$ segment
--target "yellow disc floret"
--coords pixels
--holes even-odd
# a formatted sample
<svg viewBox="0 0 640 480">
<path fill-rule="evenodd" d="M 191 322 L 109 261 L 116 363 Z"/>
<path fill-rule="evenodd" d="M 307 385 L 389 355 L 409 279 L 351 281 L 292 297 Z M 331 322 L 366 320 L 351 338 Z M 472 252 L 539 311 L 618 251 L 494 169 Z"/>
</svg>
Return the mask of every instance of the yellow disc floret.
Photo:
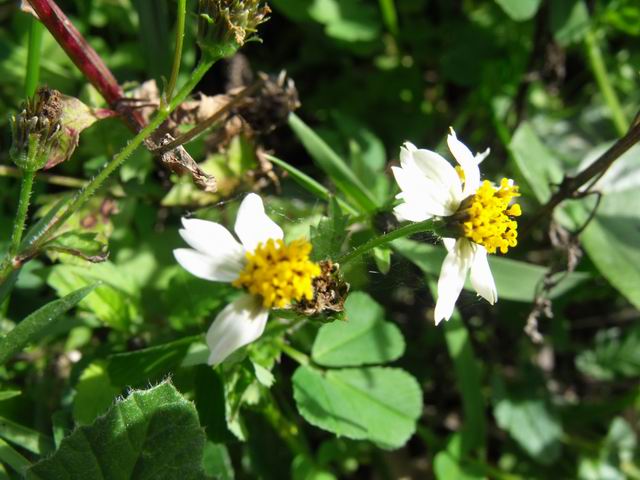
<svg viewBox="0 0 640 480">
<path fill-rule="evenodd" d="M 489 182 L 485 180 L 474 194 L 463 202 L 460 209 L 456 215 L 460 220 L 464 236 L 476 243 L 485 247 L 489 253 L 495 253 L 498 249 L 503 254 L 507 252 L 509 247 L 515 247 L 517 243 L 517 221 L 514 219 L 522 214 L 520 204 L 509 205 L 513 198 L 520 196 L 517 186 L 510 180 L 503 178 L 498 189 Z"/>
<path fill-rule="evenodd" d="M 258 295 L 262 298 L 263 306 L 267 308 L 282 308 L 288 306 L 294 301 L 313 300 L 313 292 L 312 279 L 320 274 L 320 267 L 308 258 L 312 248 L 311 244 L 305 240 L 296 240 L 287 245 L 281 240 L 269 239 L 266 244 L 261 242 L 254 251 L 246 253 L 246 265 L 238 277 L 232 284 L 239 288 L 246 288 L 251 294 Z"/>
</svg>

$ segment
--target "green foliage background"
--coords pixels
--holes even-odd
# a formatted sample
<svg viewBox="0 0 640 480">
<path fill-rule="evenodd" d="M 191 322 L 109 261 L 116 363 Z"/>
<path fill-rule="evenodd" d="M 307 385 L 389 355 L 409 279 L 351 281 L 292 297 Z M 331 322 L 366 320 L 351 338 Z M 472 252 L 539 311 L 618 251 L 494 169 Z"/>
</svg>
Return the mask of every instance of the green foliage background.
<svg viewBox="0 0 640 480">
<path fill-rule="evenodd" d="M 443 140 L 450 125 L 473 151 L 492 150 L 482 169 L 486 179 L 514 178 L 521 186 L 524 224 L 549 199 L 558 183 L 590 163 L 630 126 L 640 103 L 640 5 L 632 0 L 271 0 L 272 19 L 260 28 L 263 43 L 249 43 L 242 51 L 253 70 L 276 73 L 284 68 L 297 85 L 302 107 L 272 134 L 234 140 L 220 152 L 210 150 L 201 138 L 187 147 L 192 156 L 218 178 L 222 193 L 205 195 L 188 180 L 163 171 L 146 150 L 138 150 L 89 204 L 69 221 L 69 228 L 109 248 L 109 260 L 95 265 L 67 255 L 42 256 L 23 267 L 0 325 L 0 478 L 244 478 L 326 480 L 337 478 L 535 479 L 560 478 L 590 480 L 640 478 L 640 326 L 640 147 L 632 147 L 595 186 L 602 196 L 593 216 L 596 194 L 565 202 L 554 213 L 554 223 L 579 234 L 573 242 L 551 241 L 548 221 L 538 222 L 507 256 L 490 258 L 501 301 L 492 307 L 465 290 L 452 320 L 433 326 L 433 287 L 446 251 L 427 234 L 398 240 L 344 266 L 351 291 L 345 305 L 347 321 L 287 323 L 273 314 L 264 336 L 216 369 L 208 367 L 203 332 L 234 295 L 233 288 L 199 280 L 178 267 L 170 251 L 183 245 L 178 233 L 180 217 L 189 213 L 230 226 L 244 192 L 266 185 L 255 179 L 257 144 L 273 152 L 278 186 L 268 182 L 262 192 L 269 214 L 284 228 L 288 240 L 310 235 L 318 258 L 333 258 L 386 231 L 396 188 L 389 171 L 404 140 L 449 156 Z M 162 83 L 172 64 L 175 2 L 144 0 L 58 1 L 123 85 L 130 89 L 151 77 Z M 23 98 L 30 17 L 7 1 L 0 6 L 0 112 L 16 112 Z M 118 119 L 107 119 L 84 131 L 74 157 L 48 173 L 82 180 L 90 178 L 132 136 Z M 97 107 L 105 104 L 47 32 L 43 36 L 40 82 Z M 20 185 L 8 168 L 0 175 L 0 253 L 7 249 Z M 34 222 L 73 190 L 39 175 L 31 211 Z M 233 61 L 217 64 L 197 88 L 209 95 L 222 93 L 238 66 Z M 199 57 L 194 42 L 196 20 L 189 13 L 180 81 L 185 81 Z M 5 114 L 0 119 L 0 166 L 9 167 L 10 131 Z M 542 313 L 546 301 L 553 316 L 539 315 L 540 344 L 523 331 L 533 308 Z M 569 260 L 580 253 L 576 268 Z"/>
</svg>

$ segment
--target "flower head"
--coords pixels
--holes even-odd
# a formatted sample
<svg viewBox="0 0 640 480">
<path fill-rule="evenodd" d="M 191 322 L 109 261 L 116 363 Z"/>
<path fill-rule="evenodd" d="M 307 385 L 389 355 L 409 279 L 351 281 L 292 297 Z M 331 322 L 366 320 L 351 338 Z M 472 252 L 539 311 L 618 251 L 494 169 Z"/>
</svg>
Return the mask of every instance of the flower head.
<svg viewBox="0 0 640 480">
<path fill-rule="evenodd" d="M 489 150 L 475 156 L 457 137 L 452 128 L 447 139 L 448 146 L 458 164 L 455 168 L 439 154 L 425 149 L 418 149 L 408 141 L 401 149 L 400 158 L 401 166 L 391 168 L 402 192 L 396 197 L 404 201 L 395 208 L 396 215 L 401 219 L 417 222 L 440 216 L 453 236 L 442 239 L 448 253 L 443 263 L 438 284 L 438 297 L 435 310 L 436 324 L 452 315 L 455 304 L 469 272 L 473 289 L 493 305 L 497 300 L 497 292 L 487 259 L 487 253 L 506 252 L 517 245 L 517 217 L 521 215 L 520 205 L 510 203 L 519 195 L 518 188 L 511 180 L 503 178 L 497 186 L 486 180 L 480 181 L 479 164 L 489 155 Z"/>
<path fill-rule="evenodd" d="M 270 308 L 284 308 L 294 303 L 313 299 L 313 278 L 320 274 L 320 267 L 309 259 L 311 245 L 305 240 L 296 240 L 287 245 L 283 241 L 283 230 L 266 215 L 261 198 L 255 194 L 248 194 L 240 205 L 234 229 L 239 241 L 224 227 L 218 223 L 196 219 L 183 219 L 184 228 L 180 230 L 181 237 L 193 248 L 182 248 L 174 250 L 174 254 L 180 265 L 195 276 L 212 281 L 228 282 L 236 287 L 244 289 L 246 293 L 223 309 L 209 328 L 206 339 L 210 350 L 209 364 L 219 364 L 235 350 L 257 339 L 264 330 Z"/>
<path fill-rule="evenodd" d="M 235 54 L 237 50 L 249 41 L 257 39 L 256 33 L 258 25 L 267 21 L 270 10 L 268 6 L 263 4 L 261 0 L 199 0 L 198 44 L 202 50 L 217 58 L 222 57 L 229 57 Z"/>
</svg>

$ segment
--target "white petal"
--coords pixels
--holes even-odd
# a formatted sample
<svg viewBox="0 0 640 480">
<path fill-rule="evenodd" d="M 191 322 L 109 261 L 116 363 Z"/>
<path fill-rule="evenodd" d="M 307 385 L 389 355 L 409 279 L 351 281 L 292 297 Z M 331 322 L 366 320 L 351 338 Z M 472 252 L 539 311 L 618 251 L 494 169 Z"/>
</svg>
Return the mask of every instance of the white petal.
<svg viewBox="0 0 640 480">
<path fill-rule="evenodd" d="M 243 266 L 242 262 L 230 256 L 223 256 L 213 257 L 195 250 L 183 248 L 173 250 L 175 258 L 181 266 L 192 274 L 200 278 L 211 281 L 230 282 L 237 278 Z"/>
<path fill-rule="evenodd" d="M 234 228 L 236 233 L 246 250 L 252 252 L 260 242 L 264 243 L 270 239 L 283 239 L 283 231 L 277 224 L 266 215 L 262 199 L 254 193 L 250 193 L 243 200 L 239 208 Z"/>
<path fill-rule="evenodd" d="M 492 306 L 497 300 L 497 291 L 490 267 L 488 262 L 486 249 L 482 246 L 477 245 L 475 249 L 475 254 L 474 254 L 470 269 L 470 279 L 473 287 L 479 295 L 486 299 Z"/>
<path fill-rule="evenodd" d="M 413 166 L 401 167 L 392 167 L 392 172 L 402 192 L 398 197 L 403 199 L 408 203 L 419 204 L 425 212 L 429 212 L 433 216 L 447 216 L 451 215 L 456 211 L 452 207 L 449 192 L 445 190 L 440 186 L 426 178 L 414 164 Z"/>
<path fill-rule="evenodd" d="M 436 326 L 443 320 L 448 320 L 451 316 L 455 307 L 455 303 L 463 287 L 470 264 L 473 252 L 469 241 L 465 239 L 459 239 L 456 243 L 455 247 L 447 255 L 442 266 L 438 283 L 437 295 L 438 295 L 434 313 Z"/>
<path fill-rule="evenodd" d="M 243 295 L 225 307 L 218 315 L 207 332 L 206 341 L 210 351 L 208 362 L 211 365 L 216 365 L 222 362 L 234 351 L 252 342 L 262 335 L 265 327 L 269 311 L 263 307 L 259 298 L 251 295 Z"/>
<path fill-rule="evenodd" d="M 454 130 L 450 127 L 450 133 L 447 138 L 447 142 L 450 150 L 458 163 L 460 164 L 464 172 L 465 176 L 463 195 L 465 198 L 475 192 L 478 188 L 480 184 L 480 173 L 477 162 L 468 147 L 458 140 Z"/>
<path fill-rule="evenodd" d="M 417 166 L 423 173 L 427 177 L 431 179 L 453 194 L 455 199 L 460 199 L 461 195 L 461 182 L 459 176 L 451 164 L 440 155 L 432 151 L 425 149 L 417 149 L 413 154 L 413 158 Z"/>
<path fill-rule="evenodd" d="M 183 218 L 182 221 L 184 228 L 179 232 L 183 239 L 193 248 L 213 258 L 224 257 L 230 257 L 229 261 L 239 261 L 242 265 L 245 252 L 242 246 L 231 234 L 225 227 L 217 223 L 209 221 L 197 219 L 189 219 Z"/>
<path fill-rule="evenodd" d="M 420 204 L 416 202 L 411 203 L 403 203 L 399 205 L 394 208 L 394 212 L 396 216 L 399 221 L 403 221 L 420 222 L 428 219 L 434 216 L 429 212 Z"/>
<path fill-rule="evenodd" d="M 490 153 L 490 148 L 487 148 L 484 152 L 478 153 L 476 153 L 475 158 L 476 163 L 479 165 Z"/>
<path fill-rule="evenodd" d="M 443 243 L 448 252 L 452 252 L 454 250 L 456 243 L 456 239 L 454 238 L 449 238 L 443 237 L 442 240 Z"/>
</svg>

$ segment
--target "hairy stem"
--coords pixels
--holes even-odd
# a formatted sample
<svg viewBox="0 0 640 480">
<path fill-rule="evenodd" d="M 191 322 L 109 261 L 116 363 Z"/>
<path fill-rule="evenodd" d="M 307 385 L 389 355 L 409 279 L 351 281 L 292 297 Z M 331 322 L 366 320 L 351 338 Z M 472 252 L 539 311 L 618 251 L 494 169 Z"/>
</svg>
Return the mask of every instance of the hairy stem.
<svg viewBox="0 0 640 480">
<path fill-rule="evenodd" d="M 22 237 L 24 231 L 33 184 L 35 176 L 35 171 L 24 171 L 22 179 L 18 206 L 14 222 L 9 251 L 9 255 L 13 256 L 18 250 Z"/>
<path fill-rule="evenodd" d="M 435 231 L 436 223 L 432 218 L 421 222 L 412 223 L 387 233 L 375 237 L 357 247 L 353 250 L 333 259 L 337 263 L 344 264 L 354 259 L 375 248 L 388 243 L 399 238 L 406 237 L 418 233 Z"/>
<path fill-rule="evenodd" d="M 151 121 L 132 139 L 126 145 L 119 153 L 114 156 L 92 180 L 82 189 L 76 195 L 59 216 L 55 218 L 40 238 L 33 243 L 36 248 L 45 241 L 74 213 L 89 199 L 104 182 L 168 117 L 173 110 L 185 99 L 217 59 L 203 59 L 192 74 L 190 78 L 166 107 L 158 111 Z"/>
</svg>

